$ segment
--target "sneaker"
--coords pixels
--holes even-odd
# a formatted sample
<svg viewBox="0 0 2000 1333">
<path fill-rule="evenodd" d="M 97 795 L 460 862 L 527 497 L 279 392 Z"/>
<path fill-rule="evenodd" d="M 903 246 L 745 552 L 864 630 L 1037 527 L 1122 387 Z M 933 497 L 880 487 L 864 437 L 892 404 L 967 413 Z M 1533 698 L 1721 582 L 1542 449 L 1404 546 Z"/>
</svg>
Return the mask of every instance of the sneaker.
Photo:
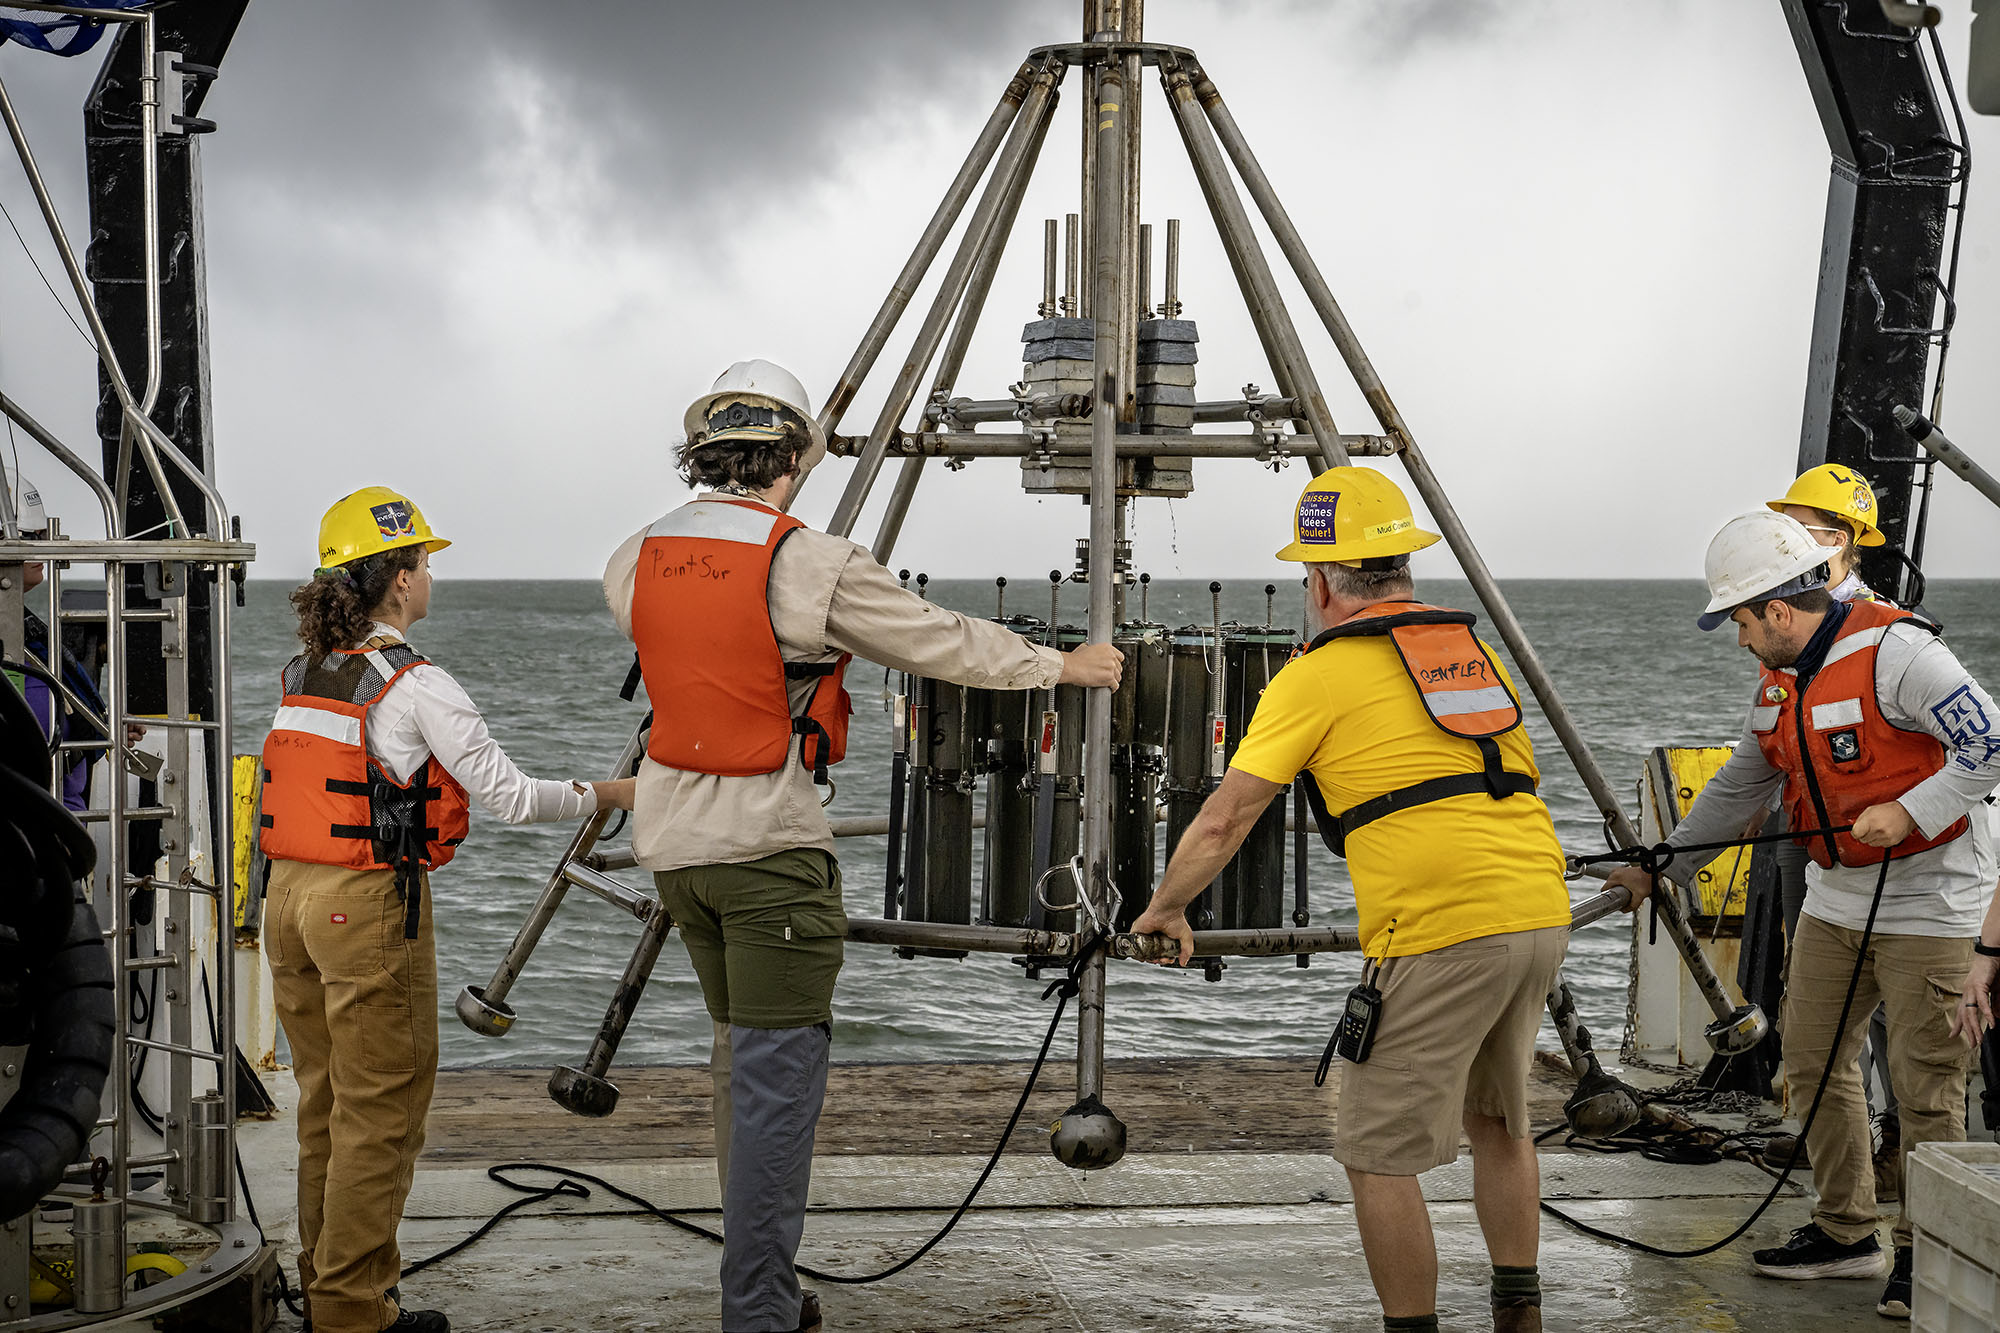
<svg viewBox="0 0 2000 1333">
<path fill-rule="evenodd" d="M 383 1329 L 383 1333 L 450 1333 L 449 1321 L 443 1313 L 435 1310 L 416 1310 L 401 1308 L 394 1322 Z"/>
<path fill-rule="evenodd" d="M 800 1321 L 797 1333 L 821 1333 L 823 1322 L 819 1298 L 815 1292 L 807 1291 L 802 1293 Z"/>
<path fill-rule="evenodd" d="M 1768 1277 L 1793 1280 L 1828 1278 L 1871 1278 L 1879 1275 L 1884 1267 L 1879 1240 L 1871 1234 L 1852 1244 L 1839 1244 L 1813 1222 L 1794 1230 L 1784 1246 L 1752 1252 L 1755 1272 Z"/>
<path fill-rule="evenodd" d="M 1878 1313 L 1888 1318 L 1906 1320 L 1911 1319 L 1912 1287 L 1912 1249 L 1908 1247 L 1896 1247 L 1890 1279 L 1877 1306 Z"/>
</svg>

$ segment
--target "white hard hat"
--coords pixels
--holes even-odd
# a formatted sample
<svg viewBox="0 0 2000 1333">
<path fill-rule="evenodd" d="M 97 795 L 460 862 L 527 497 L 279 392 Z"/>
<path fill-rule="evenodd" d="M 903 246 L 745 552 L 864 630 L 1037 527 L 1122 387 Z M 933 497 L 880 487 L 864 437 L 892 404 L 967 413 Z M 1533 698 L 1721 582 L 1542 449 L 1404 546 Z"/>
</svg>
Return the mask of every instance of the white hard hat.
<svg viewBox="0 0 2000 1333">
<path fill-rule="evenodd" d="M 1827 551 L 1800 522 L 1786 515 L 1763 509 L 1729 519 L 1711 542 L 1705 557 L 1705 577 L 1712 597 L 1698 623 L 1702 630 L 1712 630 L 1729 620 L 1734 609 L 1749 601 L 1786 596 L 1827 586 Z"/>
<path fill-rule="evenodd" d="M 801 381 L 787 370 L 767 360 L 755 359 L 735 362 L 716 379 L 709 393 L 697 398 L 685 413 L 684 428 L 688 438 L 704 432 L 708 443 L 728 439 L 775 439 L 779 426 L 771 419 L 758 420 L 753 410 L 733 414 L 742 420 L 728 421 L 730 407 L 740 405 L 751 410 L 760 405 L 752 400 L 760 399 L 780 407 L 802 419 L 811 436 L 811 444 L 798 462 L 802 473 L 814 467 L 826 453 L 826 439 L 812 411 L 808 395 Z"/>
<path fill-rule="evenodd" d="M 47 530 L 48 522 L 38 489 L 27 477 L 11 468 L 3 469 L 9 503 L 22 533 L 39 533 Z"/>
</svg>

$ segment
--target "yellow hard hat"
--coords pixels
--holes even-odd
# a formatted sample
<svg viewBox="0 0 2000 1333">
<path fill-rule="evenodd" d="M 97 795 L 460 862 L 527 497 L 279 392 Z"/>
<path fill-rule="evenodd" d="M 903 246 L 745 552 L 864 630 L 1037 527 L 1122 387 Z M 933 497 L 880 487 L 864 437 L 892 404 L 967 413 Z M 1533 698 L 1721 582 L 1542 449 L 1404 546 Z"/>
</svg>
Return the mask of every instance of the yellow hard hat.
<svg viewBox="0 0 2000 1333">
<path fill-rule="evenodd" d="M 323 516 L 319 534 L 318 563 L 323 568 L 334 567 L 389 550 L 420 544 L 433 553 L 452 544 L 435 536 L 418 507 L 404 495 L 384 486 L 365 487 L 335 502 Z"/>
<path fill-rule="evenodd" d="M 1373 469 L 1350 466 L 1331 468 L 1314 478 L 1303 491 L 1296 507 L 1294 541 L 1275 554 L 1277 559 L 1304 562 L 1350 562 L 1407 554 L 1439 542 L 1440 536 L 1417 527 L 1408 501 L 1394 482 Z"/>
<path fill-rule="evenodd" d="M 1808 470 L 1797 477 L 1783 498 L 1767 502 L 1767 509 L 1781 512 L 1788 504 L 1822 510 L 1851 524 L 1857 531 L 1856 542 L 1862 546 L 1880 546 L 1887 540 L 1875 525 L 1878 509 L 1875 495 L 1868 481 L 1859 472 L 1840 464 L 1825 464 Z"/>
</svg>

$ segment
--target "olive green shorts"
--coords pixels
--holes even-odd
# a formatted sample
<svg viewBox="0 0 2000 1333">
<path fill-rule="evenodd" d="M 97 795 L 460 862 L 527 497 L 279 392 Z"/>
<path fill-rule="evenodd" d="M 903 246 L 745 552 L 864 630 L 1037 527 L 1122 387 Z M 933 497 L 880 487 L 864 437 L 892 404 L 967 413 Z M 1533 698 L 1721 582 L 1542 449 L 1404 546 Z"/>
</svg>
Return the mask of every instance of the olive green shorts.
<svg viewBox="0 0 2000 1333">
<path fill-rule="evenodd" d="M 654 873 L 658 896 L 680 930 L 701 984 L 708 1010 L 714 1021 L 762 1029 L 796 1028 L 831 1022 L 832 991 L 843 960 L 847 919 L 842 907 L 838 862 L 821 849 L 792 849 L 748 862 L 699 866 Z"/>
</svg>

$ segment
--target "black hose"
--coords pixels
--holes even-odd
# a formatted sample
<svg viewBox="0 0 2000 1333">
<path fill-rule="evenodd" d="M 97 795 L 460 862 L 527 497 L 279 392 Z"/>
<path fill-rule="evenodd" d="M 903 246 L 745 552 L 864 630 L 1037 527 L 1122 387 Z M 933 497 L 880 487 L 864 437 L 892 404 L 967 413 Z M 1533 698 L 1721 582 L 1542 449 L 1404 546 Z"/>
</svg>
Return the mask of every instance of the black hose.
<svg viewBox="0 0 2000 1333">
<path fill-rule="evenodd" d="M 1654 1256 L 1676 1259 L 1698 1258 L 1727 1247 L 1746 1233 L 1765 1213 L 1788 1182 L 1799 1158 L 1793 1153 L 1767 1193 L 1743 1222 L 1724 1238 L 1704 1246 L 1683 1250 L 1666 1249 L 1587 1224 L 1543 1201 L 1540 1206 L 1543 1211 L 1584 1234 Z M 1822 1073 L 1798 1136 L 1802 1143 L 1818 1115 L 1848 1024 L 1862 969 L 1866 964 L 1873 929 L 1884 892 L 1891 856 L 1885 849 L 1866 924 L 1857 948 L 1856 959 Z"/>
<path fill-rule="evenodd" d="M 522 1209 L 559 1196 L 587 1200 L 591 1193 L 581 1181 L 633 1206 L 603 1216 L 649 1216 L 689 1234 L 720 1244 L 723 1236 L 597 1176 L 571 1168 L 540 1162 L 509 1162 L 487 1168 L 488 1179 L 524 1195 L 491 1215 L 471 1234 L 442 1251 L 405 1266 L 399 1276 L 408 1277 L 463 1252 Z M 884 1280 L 907 1270 L 943 1241 L 970 1209 L 999 1162 L 1035 1088 L 1070 999 L 1077 994 L 1082 967 L 1109 941 L 1100 933 L 1070 960 L 1064 975 L 1045 989 L 1043 999 L 1058 995 L 1058 1003 L 1020 1095 L 992 1153 L 966 1196 L 943 1226 L 912 1253 L 884 1270 L 863 1275 L 837 1273 L 804 1264 L 795 1264 L 796 1272 L 823 1282 L 845 1285 L 864 1285 Z M 538 1171 L 557 1177 L 554 1185 L 538 1186 L 511 1179 L 507 1172 Z"/>
</svg>

